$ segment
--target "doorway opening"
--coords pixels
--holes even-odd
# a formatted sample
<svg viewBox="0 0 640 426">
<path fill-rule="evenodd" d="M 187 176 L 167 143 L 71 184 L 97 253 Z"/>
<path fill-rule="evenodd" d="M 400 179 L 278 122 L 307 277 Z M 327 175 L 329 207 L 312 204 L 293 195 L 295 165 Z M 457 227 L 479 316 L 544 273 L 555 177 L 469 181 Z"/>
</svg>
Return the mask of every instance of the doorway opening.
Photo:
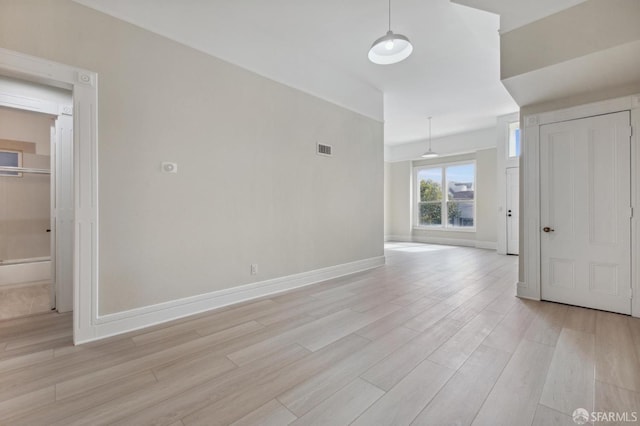
<svg viewBox="0 0 640 426">
<path fill-rule="evenodd" d="M 37 84 L 0 75 L 0 320 L 53 311 L 70 312 L 73 306 L 72 259 L 72 179 L 72 128 L 72 96 L 70 91 Z"/>
</svg>

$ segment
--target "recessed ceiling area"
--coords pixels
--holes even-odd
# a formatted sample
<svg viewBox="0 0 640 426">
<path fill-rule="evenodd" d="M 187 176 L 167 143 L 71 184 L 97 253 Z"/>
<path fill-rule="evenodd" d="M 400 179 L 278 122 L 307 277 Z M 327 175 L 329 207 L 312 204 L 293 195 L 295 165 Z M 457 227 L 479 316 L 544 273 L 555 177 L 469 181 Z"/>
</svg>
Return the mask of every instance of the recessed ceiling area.
<svg viewBox="0 0 640 426">
<path fill-rule="evenodd" d="M 491 13 L 452 3 L 448 0 L 392 0 L 391 29 L 410 38 L 414 46 L 413 54 L 403 62 L 392 65 L 377 65 L 368 61 L 367 53 L 374 40 L 385 34 L 388 28 L 388 4 L 386 0 L 316 1 L 306 0 L 238 1 L 222 0 L 183 2 L 172 0 L 75 0 L 80 3 L 273 79 L 330 101 L 385 123 L 385 144 L 390 145 L 423 140 L 427 137 L 427 116 L 433 116 L 433 138 L 495 126 L 495 116 L 517 111 L 517 106 L 499 80 L 499 17 Z"/>
</svg>

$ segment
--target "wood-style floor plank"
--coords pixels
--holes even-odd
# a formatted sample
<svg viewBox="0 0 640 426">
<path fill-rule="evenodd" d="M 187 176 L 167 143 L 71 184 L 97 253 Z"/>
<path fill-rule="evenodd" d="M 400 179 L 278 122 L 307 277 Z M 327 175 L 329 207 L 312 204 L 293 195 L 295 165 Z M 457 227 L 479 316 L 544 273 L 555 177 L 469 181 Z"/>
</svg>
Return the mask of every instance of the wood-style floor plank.
<svg viewBox="0 0 640 426">
<path fill-rule="evenodd" d="M 480 345 L 471 356 L 413 422 L 412 425 L 469 425 L 473 420 L 509 360 L 511 354 L 486 346 Z"/>
<path fill-rule="evenodd" d="M 595 387 L 595 335 L 569 329 L 562 329 L 551 363 L 540 401 L 540 403 L 570 416 L 576 408 L 583 408 L 590 412 L 593 411 L 593 406 Z"/>
<path fill-rule="evenodd" d="M 293 425 L 300 426 L 347 426 L 363 412 L 382 396 L 386 392 L 361 379 L 356 378 L 354 381 L 338 391 L 293 423 Z"/>
<path fill-rule="evenodd" d="M 260 380 L 254 380 L 251 386 L 235 392 L 229 392 L 221 398 L 202 407 L 182 417 L 182 421 L 186 426 L 195 425 L 211 426 L 216 425 L 226 425 L 242 417 L 284 391 L 323 371 L 332 365 L 368 343 L 366 339 L 352 334 L 321 349 L 312 353 L 280 370 L 274 372 Z"/>
<path fill-rule="evenodd" d="M 596 380 L 633 391 L 640 392 L 640 363 L 627 318 L 623 316 L 606 312 L 597 312 L 595 343 L 596 349 Z"/>
<path fill-rule="evenodd" d="M 518 259 L 486 250 L 410 243 L 389 243 L 386 248 L 386 266 L 200 314 L 77 347 L 71 343 L 72 315 L 49 313 L 0 321 L 0 424 L 13 426 L 88 425 L 285 425 L 289 424 L 424 425 L 570 425 L 574 408 L 630 414 L 640 408 L 640 319 L 582 308 L 515 298 Z"/>
<path fill-rule="evenodd" d="M 625 418 L 615 421 L 602 421 L 601 424 L 615 424 L 617 425 L 640 424 L 640 393 L 631 391 L 627 389 L 615 386 L 604 382 L 596 381 L 595 408 L 595 412 L 614 413 L 618 413 Z"/>
<path fill-rule="evenodd" d="M 534 417 L 554 350 L 550 346 L 527 340 L 522 340 L 479 412 L 472 424 L 478 426 L 510 426 L 518 424 L 530 424 Z"/>
<path fill-rule="evenodd" d="M 576 424 L 571 416 L 561 413 L 546 406 L 540 404 L 537 409 L 533 421 L 532 426 L 575 426 Z M 589 425 L 592 423 L 586 423 Z"/>
<path fill-rule="evenodd" d="M 460 329 L 461 324 L 455 321 L 449 320 L 443 320 L 442 322 L 422 333 L 375 365 L 366 371 L 361 377 L 380 388 L 385 390 L 389 390 L 401 380 Z"/>
<path fill-rule="evenodd" d="M 372 365 L 384 358 L 415 337 L 417 332 L 403 327 L 399 327 L 383 336 L 379 339 L 366 345 L 361 349 L 348 356 L 316 375 L 287 390 L 278 396 L 278 400 L 297 416 L 302 416 L 354 379 Z"/>
<path fill-rule="evenodd" d="M 453 374 L 454 370 L 436 364 L 428 360 L 425 360 L 410 373 L 376 402 L 351 424 L 355 426 L 362 426 L 385 425 L 394 426 L 409 425 L 423 409 Z"/>
<path fill-rule="evenodd" d="M 447 341 L 428 357 L 428 359 L 439 364 L 455 370 L 459 368 L 475 350 L 503 317 L 503 314 L 490 311 L 484 311 L 471 320 Z"/>
<path fill-rule="evenodd" d="M 294 415 L 275 399 L 272 400 L 231 424 L 231 426 L 285 426 L 290 424 L 298 418 Z"/>
</svg>

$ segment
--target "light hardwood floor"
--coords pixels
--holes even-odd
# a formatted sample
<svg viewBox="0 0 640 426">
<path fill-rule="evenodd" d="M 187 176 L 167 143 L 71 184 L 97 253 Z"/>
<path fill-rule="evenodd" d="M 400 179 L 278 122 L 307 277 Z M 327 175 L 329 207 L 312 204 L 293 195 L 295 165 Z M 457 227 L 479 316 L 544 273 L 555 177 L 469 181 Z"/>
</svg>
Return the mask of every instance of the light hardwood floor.
<svg viewBox="0 0 640 426">
<path fill-rule="evenodd" d="M 0 425 L 23 425 L 278 425 L 572 425 L 574 409 L 625 412 L 640 411 L 640 319 L 557 304 L 519 300 L 514 295 L 518 259 L 476 249 L 400 243 L 387 245 L 387 266 L 98 342 L 76 347 L 71 346 L 71 315 L 46 314 L 0 322 Z"/>
</svg>

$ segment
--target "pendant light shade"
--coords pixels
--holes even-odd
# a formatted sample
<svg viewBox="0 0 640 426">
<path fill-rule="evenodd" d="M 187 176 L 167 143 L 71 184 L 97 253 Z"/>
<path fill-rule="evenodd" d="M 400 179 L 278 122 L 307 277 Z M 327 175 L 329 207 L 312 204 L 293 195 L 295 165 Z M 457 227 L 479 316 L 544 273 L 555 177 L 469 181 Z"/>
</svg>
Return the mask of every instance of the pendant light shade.
<svg viewBox="0 0 640 426">
<path fill-rule="evenodd" d="M 389 28 L 387 34 L 375 40 L 369 51 L 368 56 L 369 60 L 374 63 L 384 65 L 397 63 L 407 58 L 413 52 L 413 46 L 407 37 L 400 34 L 396 34 L 391 31 L 391 0 L 389 0 Z"/>
<path fill-rule="evenodd" d="M 431 142 L 431 121 L 432 117 L 428 117 L 429 125 L 429 136 L 428 134 L 429 147 L 427 151 L 420 157 L 424 158 L 434 158 L 440 156 L 436 152 L 432 151 Z"/>
</svg>

